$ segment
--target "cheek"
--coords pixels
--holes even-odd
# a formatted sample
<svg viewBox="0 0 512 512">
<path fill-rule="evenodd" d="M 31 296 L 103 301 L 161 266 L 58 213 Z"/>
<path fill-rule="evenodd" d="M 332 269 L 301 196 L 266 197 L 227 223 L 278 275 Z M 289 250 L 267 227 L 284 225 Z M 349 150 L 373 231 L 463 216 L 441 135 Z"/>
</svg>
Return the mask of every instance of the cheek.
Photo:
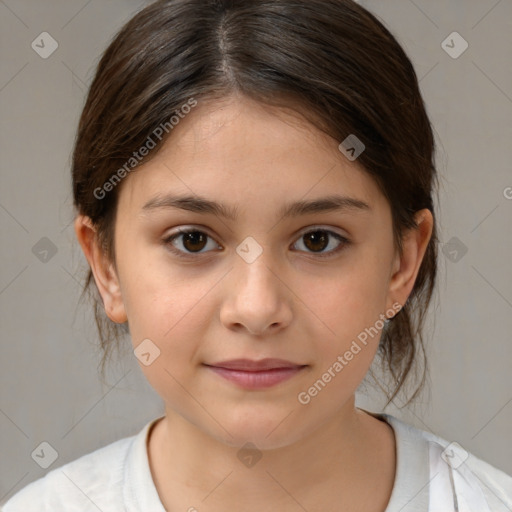
<svg viewBox="0 0 512 512">
<path fill-rule="evenodd" d="M 380 315 L 385 313 L 386 270 L 377 256 L 368 251 L 366 255 L 358 254 L 354 260 L 347 260 L 331 273 L 329 279 L 319 279 L 317 275 L 308 280 L 308 287 L 301 288 L 301 297 L 305 297 L 304 302 L 310 309 L 303 312 L 311 319 L 307 322 L 311 327 L 310 338 L 316 340 L 317 368 L 313 379 L 331 380 L 328 386 L 330 390 L 324 395 L 333 398 L 344 390 L 357 388 L 371 364 L 377 350 L 384 324 Z M 342 357 L 342 362 L 338 361 L 338 356 Z M 324 375 L 330 369 L 331 374 Z M 333 372 L 337 377 L 332 377 Z"/>
<path fill-rule="evenodd" d="M 130 310 L 128 314 L 133 347 L 137 350 L 138 345 L 149 339 L 156 347 L 157 357 L 147 366 L 139 358 L 141 370 L 152 387 L 166 403 L 172 403 L 175 409 L 184 413 L 189 405 L 189 398 L 183 387 L 190 388 L 190 376 L 194 373 L 201 344 L 205 336 L 206 324 L 212 313 L 205 309 L 209 307 L 207 300 L 201 300 L 208 292 L 207 283 L 186 284 L 183 280 L 156 281 L 146 278 L 143 285 L 133 287 L 130 294 Z M 200 398 L 201 390 L 194 390 L 194 396 Z"/>
<path fill-rule="evenodd" d="M 375 356 L 384 324 L 379 315 L 385 312 L 375 274 L 364 268 L 355 269 L 351 272 L 340 272 L 337 277 L 326 281 L 321 288 L 311 287 L 306 303 L 316 315 L 308 322 L 311 326 L 310 339 L 315 340 L 316 364 L 314 370 L 301 390 L 306 398 L 311 399 L 311 406 L 308 410 L 312 414 L 322 415 L 324 410 L 337 403 L 343 403 L 358 387 L 365 376 Z M 304 312 L 311 318 L 311 311 Z"/>
<path fill-rule="evenodd" d="M 119 256 L 118 265 L 122 291 L 122 298 L 130 326 L 134 344 L 140 343 L 141 339 L 148 338 L 158 340 L 159 343 L 176 330 L 175 326 L 199 302 L 201 295 L 205 293 L 201 284 L 191 285 L 190 280 L 185 277 L 186 273 L 179 269 L 170 265 L 163 248 L 149 244 L 129 244 L 120 239 L 119 244 L 120 248 L 118 252 Z"/>
<path fill-rule="evenodd" d="M 194 331 L 200 331 L 205 320 L 204 309 L 206 302 L 200 299 L 208 291 L 199 285 L 190 285 L 186 287 L 177 286 L 175 282 L 166 286 L 163 282 L 155 283 L 153 287 L 150 282 L 146 281 L 143 286 L 138 286 L 128 293 L 128 301 L 127 315 L 133 328 L 132 332 L 144 337 L 152 338 L 162 348 L 176 345 L 178 347 L 183 345 L 182 338 L 190 338 Z"/>
<path fill-rule="evenodd" d="M 338 336 L 345 339 L 347 335 L 355 335 L 358 330 L 375 322 L 378 318 L 380 313 L 384 312 L 386 280 L 383 272 L 374 265 L 366 265 L 362 260 L 356 264 L 343 266 L 331 272 L 328 278 L 320 279 L 312 277 L 305 282 L 305 286 L 301 286 L 299 293 L 302 301 L 318 318 L 319 327 L 324 324 L 325 335 Z"/>
</svg>

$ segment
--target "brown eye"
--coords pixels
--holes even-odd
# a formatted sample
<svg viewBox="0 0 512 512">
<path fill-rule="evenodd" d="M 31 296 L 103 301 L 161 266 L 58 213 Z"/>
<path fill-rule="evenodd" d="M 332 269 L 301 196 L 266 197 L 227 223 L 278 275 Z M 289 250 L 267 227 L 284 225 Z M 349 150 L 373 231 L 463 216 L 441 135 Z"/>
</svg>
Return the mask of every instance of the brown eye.
<svg viewBox="0 0 512 512">
<path fill-rule="evenodd" d="M 306 251 L 314 254 L 316 253 L 320 258 L 325 257 L 329 257 L 334 255 L 350 244 L 350 241 L 346 238 L 332 231 L 323 229 L 315 229 L 303 234 L 299 240 L 302 241 Z M 334 249 L 326 251 L 327 247 L 332 246 L 333 239 L 335 241 L 335 245 Z"/>
<path fill-rule="evenodd" d="M 198 231 L 193 231 L 195 232 L 190 232 L 182 234 L 183 246 L 189 251 L 194 252 L 202 250 L 206 244 L 206 239 L 207 241 L 208 236 L 203 233 Z"/>
<path fill-rule="evenodd" d="M 193 229 L 188 230 L 180 230 L 176 233 L 164 239 L 164 244 L 168 245 L 171 251 L 181 257 L 193 256 L 202 252 L 209 252 L 207 251 L 203 251 L 208 244 L 208 240 L 213 240 L 209 235 L 201 231 Z M 214 242 L 213 247 L 214 248 L 218 247 Z"/>
<path fill-rule="evenodd" d="M 169 250 L 180 257 L 187 258 L 193 258 L 203 253 L 210 252 L 207 248 L 210 239 L 213 244 L 210 249 L 220 248 L 208 234 L 202 231 L 195 229 L 182 229 L 164 239 L 164 244 L 168 246 Z M 314 254 L 321 258 L 325 258 L 333 256 L 350 244 L 348 239 L 332 231 L 324 229 L 314 229 L 302 235 L 297 243 L 302 242 L 305 248 L 299 250 Z"/>
<path fill-rule="evenodd" d="M 305 246 L 309 249 L 315 252 L 321 252 L 328 246 L 329 236 L 323 231 L 316 231 L 305 234 L 303 238 L 305 242 Z"/>
</svg>

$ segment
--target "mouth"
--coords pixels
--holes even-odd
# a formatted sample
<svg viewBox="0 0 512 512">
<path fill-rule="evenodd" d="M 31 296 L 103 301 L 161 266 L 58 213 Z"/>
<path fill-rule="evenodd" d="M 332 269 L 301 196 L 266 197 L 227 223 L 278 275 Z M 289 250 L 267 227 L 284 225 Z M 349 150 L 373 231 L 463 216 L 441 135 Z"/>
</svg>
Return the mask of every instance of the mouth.
<svg viewBox="0 0 512 512">
<path fill-rule="evenodd" d="M 307 365 L 302 365 L 281 359 L 271 359 L 269 358 L 257 361 L 246 359 L 239 359 L 209 364 L 203 364 L 211 371 L 229 381 L 232 382 L 245 389 L 258 389 L 270 387 L 289 379 L 302 371 Z"/>
</svg>

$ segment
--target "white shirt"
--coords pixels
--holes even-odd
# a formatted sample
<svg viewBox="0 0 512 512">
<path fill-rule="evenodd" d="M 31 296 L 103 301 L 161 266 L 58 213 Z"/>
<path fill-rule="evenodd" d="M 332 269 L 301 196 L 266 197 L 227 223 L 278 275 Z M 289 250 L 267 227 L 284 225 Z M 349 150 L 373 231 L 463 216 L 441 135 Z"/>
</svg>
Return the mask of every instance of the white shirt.
<svg viewBox="0 0 512 512">
<path fill-rule="evenodd" d="M 470 454 L 457 445 L 409 425 L 390 415 L 369 413 L 391 425 L 395 433 L 397 464 L 394 484 L 390 500 L 385 512 L 512 512 L 512 477 Z M 119 440 L 50 471 L 43 477 L 29 484 L 10 499 L 2 508 L 3 512 L 165 512 L 152 479 L 148 458 L 147 441 L 149 430 L 158 418 L 149 422 L 137 435 Z M 197 511 L 201 509 L 200 504 L 196 504 Z"/>
</svg>

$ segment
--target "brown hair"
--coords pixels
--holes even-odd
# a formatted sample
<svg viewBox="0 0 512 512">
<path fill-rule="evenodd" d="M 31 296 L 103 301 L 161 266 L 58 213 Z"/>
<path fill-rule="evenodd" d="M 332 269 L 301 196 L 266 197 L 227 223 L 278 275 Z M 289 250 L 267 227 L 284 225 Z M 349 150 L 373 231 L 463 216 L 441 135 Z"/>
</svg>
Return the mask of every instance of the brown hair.
<svg viewBox="0 0 512 512">
<path fill-rule="evenodd" d="M 267 105 L 294 109 L 324 132 L 341 142 L 353 133 L 367 146 L 357 161 L 375 181 L 391 206 L 395 246 L 402 252 L 401 237 L 404 230 L 415 227 L 414 213 L 426 207 L 434 214 L 432 195 L 436 189 L 437 177 L 434 160 L 434 139 L 413 66 L 398 42 L 377 18 L 352 0 L 260 0 L 253 2 L 230 0 L 160 0 L 141 10 L 116 35 L 101 58 L 80 119 L 75 143 L 72 166 L 74 204 L 79 213 L 90 217 L 97 230 L 98 240 L 115 266 L 114 231 L 117 199 L 122 182 L 99 199 L 95 193 L 132 157 L 133 152 L 144 145 L 153 132 L 192 99 L 212 101 L 238 93 Z M 390 373 L 394 385 L 388 404 L 401 389 L 420 353 L 424 361 L 421 382 L 407 403 L 415 397 L 423 386 L 426 374 L 426 362 L 422 331 L 425 317 L 434 290 L 437 261 L 436 221 L 413 289 L 406 304 L 383 330 L 379 350 L 381 360 Z M 128 332 L 126 324 L 115 324 L 107 317 L 89 269 L 82 296 L 87 289 L 93 294 L 96 321 L 103 351 L 102 370 L 115 342 L 119 345 L 120 337 Z M 151 160 L 171 133 L 170 129 L 143 161 Z"/>
</svg>

